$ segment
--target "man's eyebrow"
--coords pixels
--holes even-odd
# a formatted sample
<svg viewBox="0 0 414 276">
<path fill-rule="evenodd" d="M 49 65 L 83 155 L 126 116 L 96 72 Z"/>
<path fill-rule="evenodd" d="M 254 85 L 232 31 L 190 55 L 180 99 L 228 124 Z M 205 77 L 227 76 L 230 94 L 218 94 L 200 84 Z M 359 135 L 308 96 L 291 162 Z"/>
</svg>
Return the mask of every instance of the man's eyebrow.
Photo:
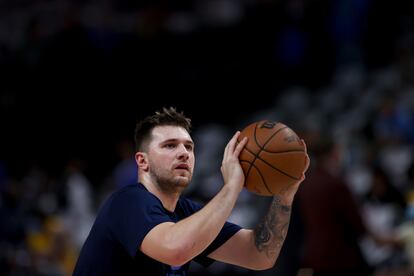
<svg viewBox="0 0 414 276">
<path fill-rule="evenodd" d="M 180 139 L 172 138 L 170 139 L 168 139 L 161 142 L 163 144 L 171 142 L 176 142 L 181 141 Z M 184 140 L 184 143 L 194 145 L 194 142 L 190 140 Z"/>
</svg>

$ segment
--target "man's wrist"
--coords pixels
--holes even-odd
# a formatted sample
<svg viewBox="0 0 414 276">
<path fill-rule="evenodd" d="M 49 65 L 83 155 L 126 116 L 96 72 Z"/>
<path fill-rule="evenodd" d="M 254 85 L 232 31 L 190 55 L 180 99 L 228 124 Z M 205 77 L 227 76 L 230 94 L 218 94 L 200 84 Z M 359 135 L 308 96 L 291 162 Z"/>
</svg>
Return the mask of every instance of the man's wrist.
<svg viewBox="0 0 414 276">
<path fill-rule="evenodd" d="M 282 206 L 290 209 L 292 205 L 294 197 L 294 195 L 290 196 L 284 195 L 274 195 L 273 199 L 277 201 L 279 205 L 279 206 L 283 207 Z"/>
</svg>

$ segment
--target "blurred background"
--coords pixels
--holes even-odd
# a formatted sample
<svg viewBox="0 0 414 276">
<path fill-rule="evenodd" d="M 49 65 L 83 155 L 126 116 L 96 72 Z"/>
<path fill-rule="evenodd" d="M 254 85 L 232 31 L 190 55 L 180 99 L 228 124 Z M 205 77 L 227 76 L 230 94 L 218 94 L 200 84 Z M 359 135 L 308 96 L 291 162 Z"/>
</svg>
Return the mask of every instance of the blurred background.
<svg viewBox="0 0 414 276">
<path fill-rule="evenodd" d="M 365 275 L 414 275 L 414 7 L 410 1 L 360 0 L 200 0 L 189 1 L 72 0 L 5 0 L 0 3 L 0 275 L 71 275 L 77 256 L 103 201 L 118 188 L 136 181 L 136 168 L 133 157 L 133 132 L 137 120 L 165 106 L 175 106 L 193 120 L 193 137 L 196 143 L 196 173 L 185 195 L 206 203 L 221 187 L 220 165 L 224 146 L 235 131 L 255 121 L 265 119 L 284 122 L 306 140 L 313 163 L 295 201 L 289 233 L 275 268 L 264 272 L 254 272 L 217 262 L 208 268 L 192 265 L 193 275 Z M 265 213 L 271 200 L 243 191 L 230 220 L 246 227 L 254 227 Z"/>
</svg>

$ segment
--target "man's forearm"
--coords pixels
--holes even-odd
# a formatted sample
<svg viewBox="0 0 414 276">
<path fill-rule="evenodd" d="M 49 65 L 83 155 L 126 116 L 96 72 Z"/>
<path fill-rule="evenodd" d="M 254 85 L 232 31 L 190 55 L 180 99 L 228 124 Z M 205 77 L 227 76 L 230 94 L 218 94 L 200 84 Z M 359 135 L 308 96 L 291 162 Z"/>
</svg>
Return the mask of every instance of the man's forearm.
<svg viewBox="0 0 414 276">
<path fill-rule="evenodd" d="M 274 196 L 273 200 L 269 209 L 266 215 L 256 228 L 254 230 L 254 241 L 256 249 L 263 255 L 263 257 L 267 258 L 269 262 L 273 264 L 276 260 L 286 237 L 290 220 L 291 210 L 291 204 L 287 205 L 281 201 L 280 196 Z"/>
<path fill-rule="evenodd" d="M 206 206 L 191 216 L 175 224 L 171 229 L 169 236 L 175 242 L 181 244 L 181 247 L 185 253 L 185 258 L 191 259 L 203 251 L 216 237 L 229 216 L 233 208 L 238 196 L 238 192 L 225 186 Z"/>
</svg>

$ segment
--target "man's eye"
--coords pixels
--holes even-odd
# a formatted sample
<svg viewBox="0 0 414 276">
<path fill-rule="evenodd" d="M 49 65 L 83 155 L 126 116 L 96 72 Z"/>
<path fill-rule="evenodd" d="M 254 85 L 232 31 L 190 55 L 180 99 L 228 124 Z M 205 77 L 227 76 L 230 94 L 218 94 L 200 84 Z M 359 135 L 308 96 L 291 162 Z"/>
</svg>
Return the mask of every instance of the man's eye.
<svg viewBox="0 0 414 276">
<path fill-rule="evenodd" d="M 193 150 L 193 146 L 191 145 L 187 145 L 185 146 L 188 151 L 192 151 Z"/>
<path fill-rule="evenodd" d="M 166 144 L 165 147 L 168 148 L 174 148 L 175 146 L 175 144 Z"/>
</svg>

